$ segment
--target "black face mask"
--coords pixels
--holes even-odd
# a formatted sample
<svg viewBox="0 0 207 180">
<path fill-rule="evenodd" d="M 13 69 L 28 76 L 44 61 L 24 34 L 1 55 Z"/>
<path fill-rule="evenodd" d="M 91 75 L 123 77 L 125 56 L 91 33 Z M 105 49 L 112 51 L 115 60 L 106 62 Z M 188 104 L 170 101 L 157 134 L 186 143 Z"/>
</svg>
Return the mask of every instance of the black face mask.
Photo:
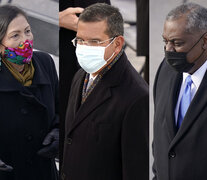
<svg viewBox="0 0 207 180">
<path fill-rule="evenodd" d="M 187 53 L 185 52 L 174 52 L 166 51 L 165 49 L 165 58 L 168 64 L 175 70 L 179 72 L 187 72 L 195 65 L 194 63 L 190 63 L 188 62 L 186 57 L 188 52 Z"/>
<path fill-rule="evenodd" d="M 201 39 L 207 32 L 205 32 L 193 46 L 188 52 L 176 52 L 166 51 L 166 49 L 164 49 L 165 53 L 165 58 L 168 64 L 174 69 L 179 72 L 189 72 L 190 69 L 194 66 L 196 61 L 201 57 L 205 50 L 203 50 L 203 51 L 199 57 L 197 58 L 196 59 L 193 63 L 189 63 L 187 60 L 187 55 L 198 43 Z"/>
</svg>

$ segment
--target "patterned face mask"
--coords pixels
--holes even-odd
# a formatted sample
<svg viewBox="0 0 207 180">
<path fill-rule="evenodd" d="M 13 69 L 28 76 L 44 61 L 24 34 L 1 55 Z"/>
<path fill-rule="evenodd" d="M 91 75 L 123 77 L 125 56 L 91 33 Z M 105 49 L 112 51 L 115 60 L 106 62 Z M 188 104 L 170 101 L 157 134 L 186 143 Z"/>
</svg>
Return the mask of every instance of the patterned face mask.
<svg viewBox="0 0 207 180">
<path fill-rule="evenodd" d="M 5 49 L 4 56 L 7 60 L 11 62 L 19 65 L 26 64 L 30 63 L 32 58 L 33 52 L 33 40 L 29 41 L 31 40 L 26 40 L 25 42 L 21 44 L 16 48 L 12 48 L 6 47 Z"/>
</svg>

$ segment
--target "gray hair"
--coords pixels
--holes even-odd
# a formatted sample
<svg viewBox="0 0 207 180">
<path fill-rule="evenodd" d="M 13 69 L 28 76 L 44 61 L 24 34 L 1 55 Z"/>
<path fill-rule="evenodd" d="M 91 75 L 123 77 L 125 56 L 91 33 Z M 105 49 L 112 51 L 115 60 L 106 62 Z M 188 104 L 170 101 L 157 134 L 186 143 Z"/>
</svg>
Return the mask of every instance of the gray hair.
<svg viewBox="0 0 207 180">
<path fill-rule="evenodd" d="M 187 19 L 186 32 L 192 33 L 196 31 L 202 32 L 206 32 L 207 30 L 207 8 L 206 8 L 195 3 L 186 3 L 177 7 L 170 11 L 166 17 L 166 21 L 175 20 L 176 20 L 182 17 L 186 17 Z"/>
<path fill-rule="evenodd" d="M 86 8 L 85 9 L 81 14 L 79 18 L 79 21 L 88 22 L 97 22 L 101 21 L 106 20 L 107 24 L 107 29 L 105 33 L 111 37 L 119 36 L 124 34 L 123 19 L 123 18 L 118 8 L 115 7 L 104 3 L 96 3 Z"/>
</svg>

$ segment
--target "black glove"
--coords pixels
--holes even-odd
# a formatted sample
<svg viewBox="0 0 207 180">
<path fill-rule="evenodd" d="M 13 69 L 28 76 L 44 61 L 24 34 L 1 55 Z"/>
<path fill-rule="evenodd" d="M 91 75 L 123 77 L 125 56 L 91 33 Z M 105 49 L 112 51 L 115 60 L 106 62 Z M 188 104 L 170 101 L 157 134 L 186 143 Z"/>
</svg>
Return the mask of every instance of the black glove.
<svg viewBox="0 0 207 180">
<path fill-rule="evenodd" d="M 37 153 L 42 156 L 48 158 L 54 158 L 58 155 L 59 147 L 59 129 L 57 128 L 53 129 L 52 128 L 51 132 L 48 133 L 44 140 L 42 144 L 45 146 L 44 148 L 40 149 Z"/>
<path fill-rule="evenodd" d="M 2 171 L 11 172 L 13 169 L 14 168 L 10 166 L 5 164 L 0 158 L 0 171 Z"/>
</svg>

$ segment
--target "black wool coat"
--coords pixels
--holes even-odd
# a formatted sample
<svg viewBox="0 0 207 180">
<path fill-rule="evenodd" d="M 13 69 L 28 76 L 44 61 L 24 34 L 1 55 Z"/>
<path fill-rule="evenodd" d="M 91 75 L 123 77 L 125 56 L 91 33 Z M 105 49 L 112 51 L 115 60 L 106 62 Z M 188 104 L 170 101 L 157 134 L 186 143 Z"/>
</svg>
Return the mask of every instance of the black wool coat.
<svg viewBox="0 0 207 180">
<path fill-rule="evenodd" d="M 73 40 L 76 36 L 76 32 L 71 30 L 66 29 L 61 27 L 59 33 L 59 55 L 60 53 L 59 60 L 60 58 L 59 65 L 59 69 L 60 69 L 59 73 L 60 81 L 59 85 L 60 95 L 60 126 L 61 130 L 60 135 L 60 164 L 62 163 L 61 160 L 63 155 L 64 133 L 65 116 L 70 89 L 73 77 L 80 67 L 77 61 L 77 58 L 75 52 L 75 48 L 72 43 L 71 40 Z M 78 7 L 85 8 L 97 2 L 110 4 L 110 0 L 59 0 L 59 7 L 60 11 L 62 11 L 70 7 Z"/>
<path fill-rule="evenodd" d="M 148 180 L 148 120 L 149 101 L 148 94 L 148 86 L 132 66 L 124 53 L 112 67 L 102 78 L 93 90 L 86 100 L 84 104 L 80 105 L 83 82 L 86 74 L 84 70 L 80 69 L 76 74 L 73 80 L 66 116 L 64 152 L 63 165 L 61 174 L 61 178 L 65 180 L 129 180 L 136 179 Z"/>
<path fill-rule="evenodd" d="M 60 69 L 60 98 L 61 103 L 60 106 L 60 113 L 63 123 L 62 127 L 64 127 L 64 122 L 67 105 L 70 89 L 73 77 L 80 67 L 77 61 L 77 58 L 75 52 L 75 48 L 72 43 L 71 41 L 76 37 L 76 32 L 71 30 L 60 27 L 59 38 L 59 45 L 60 63 L 59 61 Z M 110 4 L 110 0 L 86 0 L 88 1 L 82 0 L 59 0 L 59 7 L 60 11 L 62 11 L 70 7 L 78 7 L 85 8 L 95 3 L 105 3 Z M 64 139 L 64 136 L 63 138 L 60 139 Z"/>
<path fill-rule="evenodd" d="M 0 73 L 0 157 L 6 164 L 10 165 L 15 169 L 9 173 L 0 171 L 0 180 L 57 180 L 57 173 L 54 159 L 49 159 L 41 157 L 36 153 L 43 147 L 42 143 L 45 137 L 50 130 L 58 125 L 58 80 L 56 70 L 52 58 L 48 55 L 42 52 L 34 52 L 32 60 L 35 70 L 33 81 L 31 87 L 23 87 L 13 76 L 3 63 Z"/>
<path fill-rule="evenodd" d="M 154 161 L 153 171 L 155 175 L 154 180 L 207 180 L 207 139 L 206 141 L 207 133 L 207 71 L 187 111 L 179 130 L 176 132 L 174 113 L 182 81 L 182 73 L 178 73 L 169 66 L 166 61 L 163 61 L 158 71 L 155 79 L 154 90 L 155 116 L 154 114 L 154 139 L 153 143 Z"/>
</svg>

